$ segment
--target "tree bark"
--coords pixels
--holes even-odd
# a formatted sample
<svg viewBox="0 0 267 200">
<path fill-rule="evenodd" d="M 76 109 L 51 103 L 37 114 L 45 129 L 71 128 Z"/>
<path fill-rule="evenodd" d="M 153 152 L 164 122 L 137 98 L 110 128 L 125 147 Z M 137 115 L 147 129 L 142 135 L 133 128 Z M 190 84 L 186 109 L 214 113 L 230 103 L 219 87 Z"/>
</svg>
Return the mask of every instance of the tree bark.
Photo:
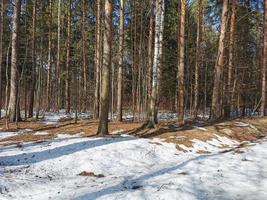
<svg viewBox="0 0 267 200">
<path fill-rule="evenodd" d="M 20 120 L 20 113 L 18 103 L 19 99 L 18 94 L 18 79 L 19 75 L 18 56 L 18 43 L 20 20 L 21 1 L 19 0 L 15 0 L 14 8 L 14 12 L 12 20 L 13 21 L 12 34 L 12 42 L 11 46 L 12 50 L 11 55 L 11 67 L 10 88 L 10 96 L 9 101 L 8 112 L 9 120 L 13 122 L 17 121 L 15 120 Z"/>
<path fill-rule="evenodd" d="M 120 0 L 120 18 L 119 42 L 119 58 L 118 77 L 118 84 L 117 93 L 118 91 L 117 97 L 118 95 L 117 102 L 117 119 L 118 121 L 122 121 L 122 108 L 123 90 L 123 59 L 124 53 L 123 55 L 124 47 L 123 49 L 124 43 L 124 0 Z"/>
<path fill-rule="evenodd" d="M 198 12 L 197 29 L 197 33 L 196 52 L 196 58 L 195 71 L 195 75 L 194 94 L 194 110 L 193 108 L 194 114 L 194 118 L 197 118 L 198 111 L 199 87 L 199 70 L 202 64 L 201 62 L 202 60 L 202 37 L 203 15 L 203 0 L 198 0 Z"/>
<path fill-rule="evenodd" d="M 153 73 L 152 82 L 152 90 L 150 102 L 150 114 L 149 127 L 153 127 L 158 123 L 157 116 L 158 91 L 159 90 L 158 86 L 158 82 L 160 74 L 161 63 L 162 59 L 162 45 L 163 39 L 164 19 L 164 11 L 165 9 L 164 0 L 156 0 L 156 7 L 155 28 L 155 42 L 154 53 L 152 75 Z"/>
<path fill-rule="evenodd" d="M 30 91 L 29 109 L 29 118 L 31 118 L 33 117 L 34 101 L 35 85 L 36 81 L 36 6 L 37 0 L 33 0 L 33 4 L 32 19 L 32 61 L 31 74 L 30 73 L 31 78 Z"/>
<path fill-rule="evenodd" d="M 179 47 L 178 60 L 178 70 L 177 74 L 178 88 L 178 103 L 177 101 L 178 107 L 178 124 L 180 125 L 184 125 L 184 110 L 185 104 L 184 106 L 185 92 L 184 76 L 185 56 L 185 18 L 186 8 L 186 4 L 185 0 L 181 0 L 181 4 L 180 25 L 180 33 L 178 43 Z"/>
<path fill-rule="evenodd" d="M 70 113 L 70 104 L 71 106 L 70 97 L 70 89 L 71 79 L 70 75 L 71 71 L 70 67 L 71 61 L 71 8 L 72 0 L 68 0 L 68 20 L 67 25 L 68 23 L 67 30 L 67 47 L 66 64 L 66 83 L 66 88 L 65 92 L 66 100 L 66 113 Z"/>
<path fill-rule="evenodd" d="M 108 120 L 109 104 L 110 82 L 111 57 L 111 53 L 112 31 L 112 0 L 105 0 L 105 15 L 104 22 L 105 30 L 103 40 L 103 46 L 104 44 L 103 51 L 103 63 L 101 77 L 102 75 L 101 90 L 101 100 L 100 98 L 101 108 L 100 119 L 98 127 L 98 134 L 100 135 L 104 135 L 108 134 Z"/>
<path fill-rule="evenodd" d="M 3 83 L 2 78 L 3 64 L 2 66 L 3 58 L 2 60 L 3 56 L 3 36 L 4 22 L 4 18 L 5 4 L 4 0 L 1 0 L 0 5 L 0 120 L 1 118 L 2 100 L 3 100 L 2 93 L 3 93 L 2 91 L 3 87 L 2 89 Z"/>
<path fill-rule="evenodd" d="M 58 0 L 58 8 L 57 25 L 57 60 L 56 64 L 57 78 L 57 93 L 56 97 L 57 105 L 57 109 L 58 111 L 61 107 L 61 71 L 60 60 L 61 52 L 60 54 L 61 48 L 61 15 L 61 0 Z"/>
<path fill-rule="evenodd" d="M 87 64 L 86 47 L 87 38 L 86 35 L 86 8 L 87 2 L 88 1 L 84 0 L 82 2 L 82 67 L 83 75 L 82 73 L 83 81 L 83 93 L 82 97 L 83 97 L 82 101 L 83 101 L 82 111 L 84 112 L 86 111 L 87 103 Z"/>
<path fill-rule="evenodd" d="M 211 119 L 217 119 L 221 118 L 221 100 L 222 96 L 221 96 L 223 68 L 224 62 L 224 53 L 225 43 L 224 45 L 226 34 L 227 19 L 228 5 L 228 0 L 224 0 L 223 2 L 223 6 L 221 18 L 221 27 L 219 40 L 219 44 L 215 69 L 214 78 L 214 82 L 212 98 L 211 117 Z"/>
<path fill-rule="evenodd" d="M 267 56 L 267 0 L 265 0 L 264 3 L 264 43 L 263 58 L 262 75 L 262 95 L 261 112 L 261 116 L 265 116 L 265 112 L 266 96 L 266 74 Z"/>
<path fill-rule="evenodd" d="M 96 0 L 96 32 L 95 51 L 94 63 L 95 69 L 95 90 L 94 109 L 94 118 L 97 119 L 99 118 L 99 105 L 100 87 L 100 55 L 101 47 L 100 49 L 101 26 L 100 7 L 100 0 Z"/>
<path fill-rule="evenodd" d="M 149 120 L 149 116 L 151 115 L 149 105 L 148 105 L 151 100 L 152 86 L 152 77 L 153 53 L 152 49 L 153 41 L 153 31 L 154 11 L 154 0 L 150 0 L 150 12 L 149 27 L 148 44 L 148 53 L 147 70 L 147 103 L 146 107 L 147 111 L 147 120 Z"/>
<path fill-rule="evenodd" d="M 49 28 L 48 45 L 48 59 L 47 64 L 48 62 L 47 71 L 47 84 L 46 89 L 47 89 L 46 93 L 47 97 L 47 110 L 48 112 L 51 108 L 51 94 L 52 96 L 51 89 L 51 78 L 52 56 L 52 23 L 52 0 L 49 0 Z"/>
<path fill-rule="evenodd" d="M 225 108 L 224 113 L 225 117 L 230 117 L 231 107 L 232 102 L 231 101 L 231 93 L 233 74 L 234 59 L 235 33 L 235 27 L 236 9 L 236 0 L 232 0 L 231 10 L 232 8 L 230 23 L 230 28 L 229 47 L 229 58 L 227 83 L 227 89 L 226 100 L 227 100 L 224 110 Z"/>
</svg>

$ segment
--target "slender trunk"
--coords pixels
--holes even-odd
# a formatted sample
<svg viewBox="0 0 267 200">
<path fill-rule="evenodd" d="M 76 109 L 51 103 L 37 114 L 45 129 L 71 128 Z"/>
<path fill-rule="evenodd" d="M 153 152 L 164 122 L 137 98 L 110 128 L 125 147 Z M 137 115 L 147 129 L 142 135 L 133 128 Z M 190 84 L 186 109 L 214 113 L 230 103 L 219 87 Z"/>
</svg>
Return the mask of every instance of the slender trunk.
<svg viewBox="0 0 267 200">
<path fill-rule="evenodd" d="M 82 104 L 83 102 L 82 111 L 84 112 L 86 111 L 87 103 L 87 64 L 86 47 L 86 43 L 87 41 L 85 24 L 86 22 L 86 8 L 87 2 L 88 1 L 84 0 L 82 2 L 82 60 L 83 82 L 83 91 L 82 98 L 83 96 Z"/>
<path fill-rule="evenodd" d="M 1 118 L 2 102 L 2 88 L 3 84 L 2 77 L 2 67 L 3 69 L 2 65 L 3 59 L 2 60 L 3 56 L 3 37 L 4 21 L 5 4 L 4 0 L 1 0 L 0 5 L 0 120 Z"/>
<path fill-rule="evenodd" d="M 60 64 L 61 48 L 60 42 L 61 44 L 61 0 L 58 0 L 58 8 L 57 25 L 57 60 L 56 64 L 57 78 L 57 94 L 56 98 L 57 104 L 57 109 L 58 111 L 61 107 L 61 68 Z"/>
<path fill-rule="evenodd" d="M 36 35 L 36 6 L 37 0 L 34 0 L 33 3 L 32 20 L 32 60 L 31 77 L 30 92 L 29 109 L 29 118 L 33 117 L 34 101 L 34 97 L 36 78 Z"/>
<path fill-rule="evenodd" d="M 178 43 L 179 44 L 178 67 L 177 79 L 178 83 L 178 103 L 177 101 L 178 107 L 178 123 L 179 125 L 183 125 L 184 123 L 184 110 L 185 104 L 184 106 L 185 92 L 184 76 L 185 56 L 185 19 L 186 5 L 185 0 L 181 0 L 181 5 L 180 24 L 180 31 Z"/>
<path fill-rule="evenodd" d="M 152 54 L 153 54 L 152 48 L 153 42 L 153 30 L 154 10 L 154 3 L 153 5 L 154 0 L 150 0 L 150 14 L 149 27 L 148 44 L 148 52 L 147 69 L 147 103 L 146 107 L 147 113 L 147 120 L 149 120 L 149 116 L 151 115 L 150 110 L 148 106 L 148 104 L 151 100 L 152 86 L 152 72 L 153 58 Z"/>
<path fill-rule="evenodd" d="M 202 35 L 203 17 L 203 0 L 198 0 L 198 12 L 197 33 L 196 52 L 196 57 L 195 72 L 195 76 L 194 95 L 194 107 L 193 112 L 194 110 L 194 118 L 197 118 L 198 111 L 198 107 L 199 89 L 199 70 L 202 64 L 201 62 L 202 60 L 202 39 Z"/>
<path fill-rule="evenodd" d="M 100 85 L 100 53 L 101 49 L 100 46 L 101 28 L 100 8 L 100 0 L 96 0 L 96 33 L 95 52 L 94 62 L 95 72 L 95 90 L 94 109 L 94 118 L 97 119 L 99 118 L 99 111 L 100 111 L 99 107 Z"/>
<path fill-rule="evenodd" d="M 118 95 L 117 102 L 117 119 L 118 121 L 122 121 L 122 111 L 123 87 L 123 59 L 124 53 L 123 55 L 124 47 L 123 49 L 124 43 L 124 0 L 120 0 L 120 23 L 119 48 L 119 58 L 118 77 L 118 84 L 117 93 L 118 91 L 117 97 Z"/>
<path fill-rule="evenodd" d="M 47 74 L 47 84 L 46 89 L 47 89 L 46 93 L 47 97 L 47 111 L 48 111 L 52 108 L 50 106 L 51 102 L 51 94 L 52 96 L 51 89 L 51 78 L 52 56 L 52 23 L 52 0 L 49 0 L 49 28 L 48 45 L 48 57 Z"/>
<path fill-rule="evenodd" d="M 227 19 L 228 5 L 228 0 L 224 0 L 226 1 L 223 1 L 223 8 L 221 18 L 221 27 L 218 50 L 214 76 L 214 82 L 212 98 L 211 117 L 211 119 L 219 119 L 221 116 L 221 90 L 223 70 L 224 60 L 224 45 L 226 34 Z"/>
<path fill-rule="evenodd" d="M 101 108 L 100 119 L 98 129 L 98 134 L 103 135 L 109 134 L 108 133 L 108 116 L 109 108 L 110 78 L 111 58 L 111 52 L 112 32 L 112 0 L 105 0 L 105 15 L 104 22 L 105 28 L 103 40 L 103 46 L 104 44 L 103 53 L 103 61 L 102 72 L 101 77 L 102 75 L 101 92 L 101 98 L 100 100 L 101 104 Z"/>
<path fill-rule="evenodd" d="M 149 126 L 154 127 L 157 122 L 158 122 L 157 118 L 158 96 L 158 82 L 160 74 L 161 63 L 162 59 L 162 49 L 164 21 L 164 11 L 165 7 L 164 4 L 164 0 L 157 0 L 156 3 L 156 7 L 155 28 L 155 44 L 154 51 L 153 70 L 152 91 L 151 95 L 150 106 L 150 114 L 151 112 Z"/>
<path fill-rule="evenodd" d="M 230 28 L 229 47 L 229 58 L 227 83 L 227 88 L 226 93 L 227 91 L 226 98 L 226 102 L 227 100 L 224 110 L 224 114 L 226 118 L 230 117 L 231 107 L 232 102 L 231 101 L 231 92 L 233 75 L 234 57 L 234 53 L 235 47 L 234 49 L 235 41 L 235 27 L 236 9 L 236 0 L 232 0 L 232 4 L 231 6 L 232 8 L 230 24 Z"/>
<path fill-rule="evenodd" d="M 71 49 L 70 44 L 71 46 L 71 8 L 72 0 L 69 0 L 68 3 L 68 17 L 67 38 L 67 47 L 66 64 L 66 69 L 67 73 L 66 82 L 66 89 L 65 93 L 66 101 L 66 113 L 70 113 L 70 103 L 71 105 L 70 98 L 70 89 L 71 79 L 70 75 L 71 71 L 70 67 L 71 61 L 71 52 L 70 54 Z"/>
<path fill-rule="evenodd" d="M 8 112 L 9 120 L 15 122 L 18 118 L 20 121 L 20 113 L 18 105 L 19 98 L 18 95 L 18 79 L 19 75 L 18 56 L 18 46 L 19 26 L 20 19 L 21 1 L 19 0 L 15 0 L 14 9 L 13 19 L 12 36 L 12 42 L 11 46 L 12 50 L 11 61 L 11 67 L 10 88 L 10 96 L 9 101 Z"/>
<path fill-rule="evenodd" d="M 261 116 L 264 116 L 265 114 L 266 95 L 266 74 L 267 56 L 267 0 L 265 0 L 264 3 L 264 43 L 263 58 L 262 75 L 262 95 L 261 112 Z"/>
</svg>

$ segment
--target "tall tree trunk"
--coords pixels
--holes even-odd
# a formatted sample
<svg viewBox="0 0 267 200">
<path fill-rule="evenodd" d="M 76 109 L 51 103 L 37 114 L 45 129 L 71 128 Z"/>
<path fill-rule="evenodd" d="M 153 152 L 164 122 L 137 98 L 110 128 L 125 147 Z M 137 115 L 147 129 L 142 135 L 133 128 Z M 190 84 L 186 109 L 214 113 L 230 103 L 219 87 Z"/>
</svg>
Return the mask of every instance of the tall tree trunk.
<svg viewBox="0 0 267 200">
<path fill-rule="evenodd" d="M 9 101 L 8 112 L 9 120 L 15 122 L 18 118 L 20 121 L 20 113 L 18 103 L 19 99 L 18 94 L 18 79 L 19 75 L 18 56 L 18 43 L 20 18 L 21 2 L 20 0 L 15 0 L 14 8 L 14 12 L 12 22 L 13 20 L 12 35 L 12 42 L 11 46 L 12 50 L 11 61 L 11 67 L 10 88 L 10 96 Z"/>
<path fill-rule="evenodd" d="M 109 103 L 110 83 L 110 78 L 111 58 L 111 52 L 112 32 L 112 0 L 105 0 L 105 16 L 104 20 L 105 30 L 103 39 L 104 41 L 103 46 L 104 44 L 103 51 L 103 63 L 101 77 L 102 75 L 101 92 L 101 98 L 100 100 L 101 104 L 101 108 L 100 119 L 98 129 L 98 134 L 103 135 L 109 134 L 108 133 L 108 121 Z"/>
<path fill-rule="evenodd" d="M 65 93 L 66 99 L 66 113 L 70 113 L 70 89 L 71 79 L 70 75 L 71 71 L 70 67 L 71 61 L 71 46 L 70 48 L 71 42 L 71 8 L 72 0 L 68 0 L 68 17 L 67 38 L 67 47 L 66 64 L 66 69 L 67 73 L 66 82 L 66 95 Z"/>
<path fill-rule="evenodd" d="M 100 8 L 100 0 L 96 0 L 96 32 L 95 51 L 94 63 L 95 71 L 95 89 L 94 108 L 94 118 L 97 119 L 99 118 L 99 108 L 100 84 L 100 52 L 101 50 L 100 45 L 101 31 L 101 27 Z"/>
<path fill-rule="evenodd" d="M 264 43 L 263 58 L 262 75 L 262 95 L 261 112 L 261 116 L 265 116 L 265 112 L 266 96 L 266 74 L 267 56 L 267 1 L 265 0 L 264 3 Z"/>
<path fill-rule="evenodd" d="M 153 67 L 153 71 L 152 90 L 150 104 L 150 116 L 149 127 L 154 127 L 157 122 L 158 122 L 157 117 L 157 113 L 158 93 L 158 82 L 160 74 L 160 71 L 162 59 L 162 46 L 163 38 L 164 18 L 164 11 L 165 9 L 164 0 L 156 0 L 156 7 L 155 28 L 155 45 L 154 50 Z"/>
<path fill-rule="evenodd" d="M 186 8 L 186 4 L 185 0 L 181 0 L 180 2 L 181 9 L 180 7 L 181 12 L 180 17 L 180 32 L 178 42 L 179 47 L 178 60 L 178 70 L 177 74 L 178 88 L 178 103 L 177 101 L 178 107 L 178 123 L 179 125 L 183 125 L 184 123 L 184 110 L 185 104 L 184 106 L 185 92 L 184 76 L 185 56 L 185 18 Z"/>
<path fill-rule="evenodd" d="M 229 47 L 229 58 L 228 71 L 227 90 L 226 99 L 227 101 L 225 107 L 224 113 L 225 117 L 230 117 L 231 107 L 232 102 L 231 101 L 231 93 L 233 74 L 234 59 L 234 55 L 235 35 L 235 27 L 236 9 L 236 0 L 232 0 L 232 4 L 231 7 L 232 11 L 231 13 L 230 28 Z"/>
<path fill-rule="evenodd" d="M 47 87 L 46 85 L 47 93 L 46 91 L 47 99 L 47 111 L 48 111 L 52 108 L 50 107 L 51 105 L 51 94 L 52 96 L 51 89 L 51 78 L 52 56 L 52 23 L 52 0 L 49 0 L 49 28 L 48 45 L 48 58 L 47 75 Z"/>
<path fill-rule="evenodd" d="M 120 0 L 120 18 L 119 43 L 119 58 L 118 77 L 118 84 L 117 93 L 118 91 L 117 98 L 117 119 L 118 121 L 122 121 L 122 112 L 123 86 L 123 59 L 124 53 L 123 55 L 124 47 L 123 49 L 124 43 L 124 0 Z"/>
<path fill-rule="evenodd" d="M 2 77 L 2 72 L 3 64 L 2 66 L 3 58 L 2 60 L 3 56 L 3 37 L 4 21 L 5 4 L 4 0 L 1 0 L 0 5 L 0 120 L 1 118 L 2 101 L 3 100 L 2 93 L 3 93 L 2 91 L 3 87 L 2 89 L 3 84 Z"/>
<path fill-rule="evenodd" d="M 199 70 L 202 64 L 201 62 L 202 60 L 202 37 L 203 15 L 203 0 L 198 0 L 198 12 L 197 29 L 197 33 L 196 52 L 196 57 L 195 72 L 195 76 L 194 95 L 194 110 L 193 108 L 194 114 L 194 118 L 197 118 L 198 111 L 198 107 L 199 101 L 198 103 L 199 93 Z"/>
<path fill-rule="evenodd" d="M 37 0 L 34 0 L 33 3 L 32 20 L 32 60 L 31 77 L 30 92 L 29 109 L 29 118 L 33 117 L 34 101 L 35 86 L 36 80 L 36 6 Z"/>
<path fill-rule="evenodd" d="M 153 32 L 154 10 L 154 0 L 150 0 L 150 12 L 149 27 L 148 44 L 148 50 L 147 55 L 148 53 L 147 68 L 147 103 L 146 107 L 147 113 L 147 120 L 149 120 L 149 116 L 151 116 L 149 105 L 148 105 L 151 100 L 152 86 L 152 74 L 153 56 L 152 44 L 153 46 Z"/>
<path fill-rule="evenodd" d="M 57 28 L 57 60 L 56 64 L 57 78 L 57 93 L 56 98 L 57 104 L 57 109 L 58 111 L 61 107 L 61 71 L 60 60 L 61 52 L 60 54 L 61 48 L 61 15 L 61 0 L 58 0 L 58 5 Z"/>
<path fill-rule="evenodd" d="M 87 64 L 86 47 L 87 40 L 86 25 L 86 14 L 87 8 L 86 10 L 87 2 L 88 1 L 84 0 L 82 2 L 82 67 L 83 75 L 82 73 L 83 85 L 83 89 L 82 102 L 83 106 L 82 107 L 82 111 L 84 112 L 86 111 L 87 103 Z"/>
<path fill-rule="evenodd" d="M 222 98 L 221 94 L 223 69 L 224 61 L 224 49 L 225 43 L 224 45 L 226 34 L 227 19 L 228 5 L 228 0 L 224 0 L 223 2 L 223 6 L 221 18 L 221 27 L 219 40 L 219 44 L 215 69 L 214 78 L 214 82 L 212 98 L 211 117 L 211 119 L 219 119 L 221 116 L 221 98 Z"/>
</svg>

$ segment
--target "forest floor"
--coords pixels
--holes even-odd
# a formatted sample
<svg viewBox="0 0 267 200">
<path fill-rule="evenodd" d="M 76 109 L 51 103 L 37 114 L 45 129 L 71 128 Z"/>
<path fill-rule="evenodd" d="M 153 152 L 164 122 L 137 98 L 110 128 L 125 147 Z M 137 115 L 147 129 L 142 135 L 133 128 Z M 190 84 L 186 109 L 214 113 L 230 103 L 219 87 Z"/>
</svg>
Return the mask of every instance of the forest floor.
<svg viewBox="0 0 267 200">
<path fill-rule="evenodd" d="M 267 195 L 267 141 L 266 137 L 267 129 L 267 118 L 254 118 L 238 119 L 213 123 L 202 121 L 195 123 L 189 121 L 185 127 L 178 127 L 174 120 L 161 120 L 156 129 L 148 129 L 141 123 L 128 121 L 123 123 L 115 122 L 110 123 L 110 136 L 105 138 L 96 137 L 97 121 L 90 119 L 90 115 L 82 115 L 76 124 L 70 116 L 62 114 L 53 114 L 49 113 L 40 121 L 31 120 L 19 123 L 17 128 L 15 124 L 9 124 L 9 130 L 5 129 L 5 121 L 0 121 L 0 199 L 102 199 L 219 199 L 223 200 L 234 199 L 252 199 L 263 200 Z"/>
</svg>

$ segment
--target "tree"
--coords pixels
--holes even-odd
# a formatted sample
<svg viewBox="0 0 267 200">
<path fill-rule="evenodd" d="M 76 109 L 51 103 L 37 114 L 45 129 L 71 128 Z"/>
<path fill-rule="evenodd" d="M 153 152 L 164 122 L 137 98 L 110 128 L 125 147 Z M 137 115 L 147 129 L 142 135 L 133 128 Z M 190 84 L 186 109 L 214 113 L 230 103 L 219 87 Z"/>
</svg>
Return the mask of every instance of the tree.
<svg viewBox="0 0 267 200">
<path fill-rule="evenodd" d="M 48 42 L 48 53 L 47 70 L 47 83 L 46 87 L 47 91 L 46 93 L 47 97 L 47 111 L 49 111 L 51 107 L 50 108 L 51 100 L 51 79 L 52 55 L 52 22 L 53 18 L 52 11 L 52 0 L 49 0 L 49 25 Z"/>
<path fill-rule="evenodd" d="M 179 50 L 178 57 L 178 70 L 177 74 L 178 88 L 178 103 L 177 101 L 178 107 L 178 123 L 179 125 L 183 125 L 184 123 L 184 110 L 185 104 L 184 106 L 185 91 L 184 76 L 185 56 L 185 20 L 186 8 L 186 4 L 185 0 L 181 0 L 180 3 L 181 8 L 180 21 L 180 33 L 178 39 Z"/>
<path fill-rule="evenodd" d="M 197 29 L 197 33 L 196 52 L 196 58 L 195 71 L 195 75 L 194 96 L 194 118 L 196 118 L 198 113 L 198 109 L 199 85 L 199 69 L 202 64 L 201 62 L 202 58 L 202 42 L 203 18 L 203 0 L 198 0 L 198 10 Z"/>
<path fill-rule="evenodd" d="M 110 82 L 111 59 L 111 55 L 112 33 L 112 0 L 105 0 L 105 4 L 104 11 L 105 11 L 104 24 L 105 29 L 103 39 L 103 61 L 101 77 L 101 90 L 100 99 L 101 107 L 100 118 L 98 128 L 98 134 L 100 135 L 104 135 L 108 134 L 108 120 L 109 104 Z"/>
<path fill-rule="evenodd" d="M 223 68 L 224 62 L 225 43 L 226 31 L 227 20 L 228 4 L 228 0 L 223 0 L 223 5 L 221 17 L 221 27 L 219 41 L 219 45 L 218 50 L 216 64 L 215 63 L 214 83 L 212 97 L 211 117 L 211 119 L 219 119 L 221 116 L 221 101 L 222 95 L 221 97 L 222 83 Z"/>
<path fill-rule="evenodd" d="M 5 3 L 4 0 L 1 0 L 0 5 L 0 120 L 1 118 L 2 101 L 2 73 L 3 69 L 2 71 L 3 65 L 2 66 L 3 59 L 2 59 L 3 57 L 3 37 L 4 21 L 4 13 L 5 7 L 4 9 L 5 5 L 4 7 Z"/>
<path fill-rule="evenodd" d="M 61 107 L 61 68 L 60 64 L 61 48 L 61 0 L 58 0 L 58 8 L 57 25 L 57 59 L 56 63 L 57 79 L 57 109 L 59 110 Z"/>
<path fill-rule="evenodd" d="M 158 93 L 159 88 L 158 86 L 158 82 L 160 74 L 160 70 L 162 59 L 162 45 L 163 39 L 164 19 L 164 8 L 165 10 L 164 0 L 156 0 L 156 6 L 155 27 L 155 40 L 154 53 L 152 75 L 153 73 L 152 80 L 152 87 L 150 103 L 150 114 L 149 127 L 154 127 L 158 122 L 157 117 L 157 113 Z"/>
<path fill-rule="evenodd" d="M 232 8 L 230 23 L 230 27 L 229 46 L 229 58 L 228 69 L 227 92 L 225 109 L 224 113 L 225 117 L 230 117 L 231 105 L 231 92 L 233 75 L 234 57 L 235 36 L 235 27 L 236 9 L 236 4 L 237 4 L 236 0 L 232 0 L 231 10 Z"/>
<path fill-rule="evenodd" d="M 66 88 L 65 92 L 66 102 L 66 113 L 70 113 L 70 104 L 71 106 L 70 97 L 70 89 L 71 79 L 70 74 L 71 68 L 70 70 L 71 60 L 71 25 L 71 8 L 72 0 L 68 0 L 68 9 L 67 30 L 67 47 L 66 64 L 66 83 Z"/>
<path fill-rule="evenodd" d="M 122 105 L 123 87 L 123 60 L 124 52 L 123 54 L 124 48 L 123 49 L 124 43 L 124 0 L 120 0 L 120 22 L 119 41 L 119 57 L 118 76 L 118 87 L 117 92 L 118 90 L 117 109 L 117 119 L 118 121 L 122 121 Z"/>
<path fill-rule="evenodd" d="M 263 55 L 262 72 L 262 95 L 261 112 L 261 116 L 264 116 L 265 114 L 266 95 L 266 74 L 267 56 L 267 3 L 265 0 L 264 7 L 264 46 Z"/>
<path fill-rule="evenodd" d="M 29 110 L 29 118 L 33 117 L 34 102 L 34 98 L 36 78 L 36 8 L 37 0 L 33 0 L 33 4 L 32 19 L 32 63 L 31 72 L 30 77 L 31 75 L 30 93 Z"/>
<path fill-rule="evenodd" d="M 18 55 L 18 44 L 20 20 L 21 2 L 20 0 L 15 0 L 14 5 L 14 11 L 12 21 L 12 37 L 11 46 L 12 50 L 11 55 L 11 67 L 10 88 L 10 95 L 9 99 L 8 112 L 9 120 L 14 122 L 20 120 L 19 102 L 18 89 L 19 66 Z"/>
</svg>

